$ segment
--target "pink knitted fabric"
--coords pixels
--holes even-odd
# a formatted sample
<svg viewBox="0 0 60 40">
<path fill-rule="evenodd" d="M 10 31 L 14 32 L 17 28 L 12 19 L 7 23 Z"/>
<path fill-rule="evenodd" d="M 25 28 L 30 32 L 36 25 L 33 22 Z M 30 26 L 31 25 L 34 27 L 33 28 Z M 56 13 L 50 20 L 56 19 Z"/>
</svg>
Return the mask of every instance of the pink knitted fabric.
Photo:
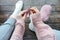
<svg viewBox="0 0 60 40">
<path fill-rule="evenodd" d="M 40 11 L 40 14 L 42 21 L 47 21 L 50 16 L 52 8 L 50 5 L 46 5 L 42 6 L 42 7 Z"/>
<path fill-rule="evenodd" d="M 55 34 L 50 26 L 44 23 L 43 21 L 46 21 L 48 19 L 51 9 L 50 5 L 45 5 L 45 6 L 41 8 L 41 10 L 40 13 L 37 13 L 32 15 L 32 21 L 35 29 L 35 33 L 36 33 L 38 40 L 56 40 L 56 37 Z M 40 14 L 40 13 L 42 13 Z M 44 9 L 44 10 L 43 9 Z M 47 14 L 46 14 L 47 13 Z"/>
</svg>

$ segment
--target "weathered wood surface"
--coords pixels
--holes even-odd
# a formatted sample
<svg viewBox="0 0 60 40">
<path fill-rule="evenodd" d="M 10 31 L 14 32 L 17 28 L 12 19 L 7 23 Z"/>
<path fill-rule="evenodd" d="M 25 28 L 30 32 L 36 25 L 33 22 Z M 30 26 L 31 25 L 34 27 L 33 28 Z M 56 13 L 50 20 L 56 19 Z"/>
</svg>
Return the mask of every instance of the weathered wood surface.
<svg viewBox="0 0 60 40">
<path fill-rule="evenodd" d="M 24 4 L 24 8 L 22 9 L 25 9 L 35 6 L 40 10 L 40 8 L 43 6 L 41 5 L 48 4 L 52 5 L 53 8 L 52 13 L 49 19 L 46 23 L 48 24 L 53 28 L 60 30 L 60 0 L 23 0 Z M 7 20 L 7 19 L 13 12 L 15 7 L 15 3 L 19 0 L 0 0 L 0 23 L 2 23 Z M 26 22 L 26 31 L 24 36 L 24 40 L 37 40 L 36 36 L 33 31 L 32 33 L 28 28 L 28 22 Z"/>
</svg>

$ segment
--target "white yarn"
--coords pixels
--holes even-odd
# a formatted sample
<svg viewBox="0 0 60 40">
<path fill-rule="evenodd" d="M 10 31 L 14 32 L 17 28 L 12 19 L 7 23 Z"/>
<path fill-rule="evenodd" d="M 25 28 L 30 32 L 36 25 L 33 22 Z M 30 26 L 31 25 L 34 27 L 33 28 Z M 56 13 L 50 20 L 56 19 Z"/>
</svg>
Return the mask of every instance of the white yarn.
<svg viewBox="0 0 60 40">
<path fill-rule="evenodd" d="M 31 21 L 29 25 L 29 29 L 32 31 L 36 31 L 35 30 L 32 20 L 32 17 L 30 15 L 30 21 Z"/>
<path fill-rule="evenodd" d="M 11 16 L 17 17 L 17 16 L 20 12 L 23 6 L 23 2 L 22 1 L 18 1 L 16 4 L 15 9 L 12 15 Z"/>
</svg>

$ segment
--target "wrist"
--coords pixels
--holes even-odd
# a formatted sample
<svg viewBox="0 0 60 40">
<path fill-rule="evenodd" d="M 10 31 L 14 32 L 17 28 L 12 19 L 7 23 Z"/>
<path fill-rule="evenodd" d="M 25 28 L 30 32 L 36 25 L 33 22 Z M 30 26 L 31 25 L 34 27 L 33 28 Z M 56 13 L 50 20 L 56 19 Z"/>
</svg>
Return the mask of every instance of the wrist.
<svg viewBox="0 0 60 40">
<path fill-rule="evenodd" d="M 42 21 L 36 20 L 37 21 L 33 21 L 34 26 L 35 25 L 39 25 L 38 24 L 42 23 Z"/>
<path fill-rule="evenodd" d="M 15 25 L 18 26 L 16 25 L 23 27 L 25 25 L 21 25 L 23 24 L 17 22 Z"/>
<path fill-rule="evenodd" d="M 18 18 L 16 23 L 24 23 L 24 20 L 20 20 Z"/>
<path fill-rule="evenodd" d="M 22 20 L 17 20 L 16 24 L 21 24 L 23 27 L 25 24 L 26 23 Z"/>
</svg>

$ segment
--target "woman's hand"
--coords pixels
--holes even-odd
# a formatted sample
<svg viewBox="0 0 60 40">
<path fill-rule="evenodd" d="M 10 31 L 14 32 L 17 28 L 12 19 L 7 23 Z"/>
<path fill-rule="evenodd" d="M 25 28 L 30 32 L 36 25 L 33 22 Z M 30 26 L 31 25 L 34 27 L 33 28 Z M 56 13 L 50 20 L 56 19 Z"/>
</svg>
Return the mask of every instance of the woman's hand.
<svg viewBox="0 0 60 40">
<path fill-rule="evenodd" d="M 31 12 L 34 14 L 35 13 L 39 13 L 39 10 L 35 7 L 30 8 L 31 11 L 29 12 Z M 33 12 L 33 11 L 34 11 L 35 12 Z"/>
<path fill-rule="evenodd" d="M 20 12 L 16 19 L 18 21 L 19 20 L 24 21 L 26 17 L 26 13 L 24 13 L 28 10 L 24 10 Z"/>
<path fill-rule="evenodd" d="M 40 17 L 40 13 L 38 9 L 36 7 L 33 7 L 29 9 L 36 11 L 35 12 L 34 14 L 32 11 L 30 11 L 33 24 L 36 24 L 40 22 L 38 21 L 41 21 Z"/>
<path fill-rule="evenodd" d="M 42 16 L 40 16 L 40 14 L 37 8 L 34 7 L 30 9 L 36 10 L 34 11 L 37 13 L 30 12 L 31 14 L 33 23 L 35 27 L 33 28 L 35 28 L 35 32 L 37 36 L 38 40 L 55 40 L 55 34 L 52 29 L 49 25 L 45 24 L 41 18 L 42 17 L 46 18 L 45 17 L 44 15 Z M 47 14 L 46 16 L 48 17 Z M 47 11 L 49 11 L 48 9 Z M 45 19 L 44 18 L 44 20 L 45 20 Z"/>
<path fill-rule="evenodd" d="M 16 19 L 17 20 L 16 25 L 16 29 L 18 33 L 20 31 L 19 35 L 20 34 L 23 35 L 25 31 L 25 21 L 24 21 L 26 17 L 26 13 L 24 13 L 28 10 L 23 10 L 23 12 L 22 10 Z M 19 28 L 19 31 L 18 30 Z"/>
<path fill-rule="evenodd" d="M 11 40 L 23 40 L 23 36 L 25 31 L 25 22 L 24 21 L 26 17 L 26 14 L 24 13 L 26 10 L 23 11 L 22 10 L 16 19 L 18 21 L 16 22 L 15 29 L 12 35 Z"/>
</svg>

